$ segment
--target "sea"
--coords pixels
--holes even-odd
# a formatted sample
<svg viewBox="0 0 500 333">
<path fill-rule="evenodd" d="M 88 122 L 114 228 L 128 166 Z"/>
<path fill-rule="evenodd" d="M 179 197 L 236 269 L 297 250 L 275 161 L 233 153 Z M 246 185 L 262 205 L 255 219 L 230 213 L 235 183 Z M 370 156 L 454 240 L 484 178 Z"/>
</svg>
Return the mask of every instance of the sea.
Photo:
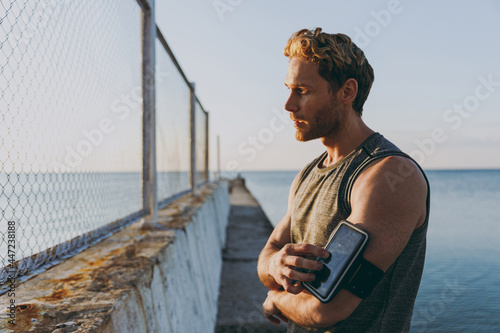
<svg viewBox="0 0 500 333">
<path fill-rule="evenodd" d="M 430 218 L 427 239 L 427 252 L 423 275 L 413 314 L 411 332 L 500 332 L 500 170 L 431 170 L 426 172 L 431 188 L 431 199 Z M 290 184 L 298 171 L 242 172 L 248 188 L 261 205 L 272 224 L 276 225 L 285 214 L 287 207 L 287 200 Z"/>
<path fill-rule="evenodd" d="M 23 259 L 81 235 L 122 219 L 141 210 L 143 206 L 142 199 L 142 172 L 91 172 L 85 173 L 0 173 L 0 269 L 8 264 L 8 253 L 13 253 L 15 260 Z M 157 197 L 160 202 L 189 189 L 189 173 L 185 171 L 172 171 L 170 172 L 158 172 Z M 8 239 L 15 241 L 15 248 L 8 247 Z M 8 230 L 16 230 L 11 234 Z"/>
<path fill-rule="evenodd" d="M 446 171 L 426 171 L 431 187 L 431 208 L 426 261 L 421 284 L 414 310 L 411 332 L 500 332 L 500 170 L 452 170 Z M 0 175 L 0 207 L 3 222 L 12 221 L 16 222 L 16 260 L 20 259 L 137 211 L 142 207 L 142 181 L 140 173 L 96 173 L 92 174 L 34 174 Z M 298 171 L 242 172 L 248 188 L 260 203 L 272 224 L 276 225 L 285 214 L 290 184 Z M 161 200 L 188 188 L 188 173 L 177 174 L 161 173 L 159 177 L 158 196 Z M 5 265 L 7 258 L 7 225 L 2 223 L 2 237 L 0 241 L 0 262 Z"/>
</svg>

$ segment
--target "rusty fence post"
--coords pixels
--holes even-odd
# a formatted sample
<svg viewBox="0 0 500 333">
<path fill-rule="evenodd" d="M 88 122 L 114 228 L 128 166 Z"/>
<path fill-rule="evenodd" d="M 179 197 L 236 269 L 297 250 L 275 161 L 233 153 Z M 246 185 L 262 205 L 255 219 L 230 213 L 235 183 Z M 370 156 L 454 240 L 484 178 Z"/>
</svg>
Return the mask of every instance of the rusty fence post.
<svg viewBox="0 0 500 333">
<path fill-rule="evenodd" d="M 156 165 L 156 139 L 155 94 L 156 90 L 155 79 L 155 70 L 156 66 L 155 47 L 157 33 L 155 18 L 155 0 L 141 0 L 140 4 L 143 9 L 142 14 L 143 35 L 142 48 L 142 55 L 143 59 L 142 66 L 143 111 L 143 207 L 148 215 L 146 222 L 148 224 L 157 224 L 158 218 L 157 182 Z"/>
</svg>

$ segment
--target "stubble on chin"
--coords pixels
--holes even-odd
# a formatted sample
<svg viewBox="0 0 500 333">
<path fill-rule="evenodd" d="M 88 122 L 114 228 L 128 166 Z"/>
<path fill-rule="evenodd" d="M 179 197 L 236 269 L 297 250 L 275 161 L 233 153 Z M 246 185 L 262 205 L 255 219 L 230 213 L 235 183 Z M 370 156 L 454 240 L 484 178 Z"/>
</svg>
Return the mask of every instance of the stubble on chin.
<svg viewBox="0 0 500 333">
<path fill-rule="evenodd" d="M 304 142 L 309 141 L 305 139 L 304 135 L 305 134 L 301 132 L 301 131 L 297 129 L 295 135 L 296 140 L 302 142 Z"/>
<path fill-rule="evenodd" d="M 295 134 L 296 141 L 305 142 L 319 138 L 314 132 L 306 132 L 299 130 L 297 130 Z"/>
<path fill-rule="evenodd" d="M 332 103 L 326 106 L 318 112 L 315 116 L 314 121 L 308 123 L 308 127 L 304 130 L 297 129 L 295 136 L 296 140 L 301 142 L 305 142 L 316 139 L 328 136 L 339 128 L 343 118 L 341 111 L 333 101 Z"/>
</svg>

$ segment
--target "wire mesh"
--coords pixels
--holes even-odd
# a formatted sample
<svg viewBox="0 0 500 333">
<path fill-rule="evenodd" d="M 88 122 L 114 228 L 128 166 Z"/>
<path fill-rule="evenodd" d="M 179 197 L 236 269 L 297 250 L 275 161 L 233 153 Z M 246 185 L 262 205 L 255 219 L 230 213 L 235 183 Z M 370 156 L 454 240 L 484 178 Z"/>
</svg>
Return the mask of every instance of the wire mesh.
<svg viewBox="0 0 500 333">
<path fill-rule="evenodd" d="M 4 290 L 2 284 L 12 272 L 6 267 L 12 262 L 7 250 L 11 240 L 11 225 L 15 224 L 17 276 L 32 272 L 45 264 L 72 254 L 144 215 L 142 180 L 143 165 L 142 100 L 143 94 L 141 10 L 134 0 L 121 1 L 25 0 L 0 3 L 0 160 L 0 210 L 1 214 L 0 235 L 0 294 Z M 156 74 L 156 129 L 158 200 L 162 202 L 190 190 L 190 123 L 191 97 L 186 78 L 159 32 L 164 44 L 156 42 L 156 68 L 148 70 Z M 197 185 L 208 180 L 207 159 L 208 155 L 207 134 L 208 115 L 195 97 L 195 145 Z"/>
<path fill-rule="evenodd" d="M 26 258 L 91 231 L 95 230 L 142 210 L 142 118 L 141 98 L 142 94 L 141 53 L 141 10 L 136 1 L 89 0 L 85 1 L 42 0 L 2 1 L 0 5 L 0 133 L 0 201 L 1 221 L 0 259 L 2 269 L 7 265 L 7 220 L 16 224 L 16 260 Z M 46 255 L 38 255 L 27 264 L 19 267 L 19 274 L 35 269 L 51 258 Z M 5 280 L 5 270 L 0 271 L 0 283 Z"/>
<path fill-rule="evenodd" d="M 156 73 L 156 120 L 157 176 L 158 181 L 157 188 L 159 201 L 165 200 L 175 194 L 188 190 L 190 186 L 189 174 L 190 170 L 190 89 L 160 42 L 156 43 L 156 58 L 157 64 Z"/>
</svg>

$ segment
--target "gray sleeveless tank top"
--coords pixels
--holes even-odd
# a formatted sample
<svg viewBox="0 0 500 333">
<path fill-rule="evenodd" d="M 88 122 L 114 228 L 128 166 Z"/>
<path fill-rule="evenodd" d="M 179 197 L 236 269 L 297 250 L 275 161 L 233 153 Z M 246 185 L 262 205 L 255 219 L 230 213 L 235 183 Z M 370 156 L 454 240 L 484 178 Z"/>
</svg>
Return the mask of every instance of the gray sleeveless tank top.
<svg viewBox="0 0 500 333">
<path fill-rule="evenodd" d="M 356 178 L 368 164 L 378 159 L 394 155 L 409 157 L 379 133 L 375 133 L 370 136 L 356 149 L 340 161 L 326 168 L 318 168 L 327 155 L 326 151 L 302 170 L 293 202 L 291 221 L 291 235 L 292 243 L 308 243 L 323 247 L 327 242 L 329 235 L 341 220 L 347 219 L 351 212 L 349 198 L 353 183 Z M 316 329 L 305 329 L 289 321 L 288 332 L 387 332 L 392 333 L 409 331 L 414 302 L 417 294 L 424 264 L 430 198 L 429 184 L 421 168 L 428 186 L 427 205 L 427 214 L 424 224 L 414 231 L 401 254 L 386 272 L 382 279 L 369 296 L 362 301 L 349 318 L 328 328 Z"/>
</svg>

